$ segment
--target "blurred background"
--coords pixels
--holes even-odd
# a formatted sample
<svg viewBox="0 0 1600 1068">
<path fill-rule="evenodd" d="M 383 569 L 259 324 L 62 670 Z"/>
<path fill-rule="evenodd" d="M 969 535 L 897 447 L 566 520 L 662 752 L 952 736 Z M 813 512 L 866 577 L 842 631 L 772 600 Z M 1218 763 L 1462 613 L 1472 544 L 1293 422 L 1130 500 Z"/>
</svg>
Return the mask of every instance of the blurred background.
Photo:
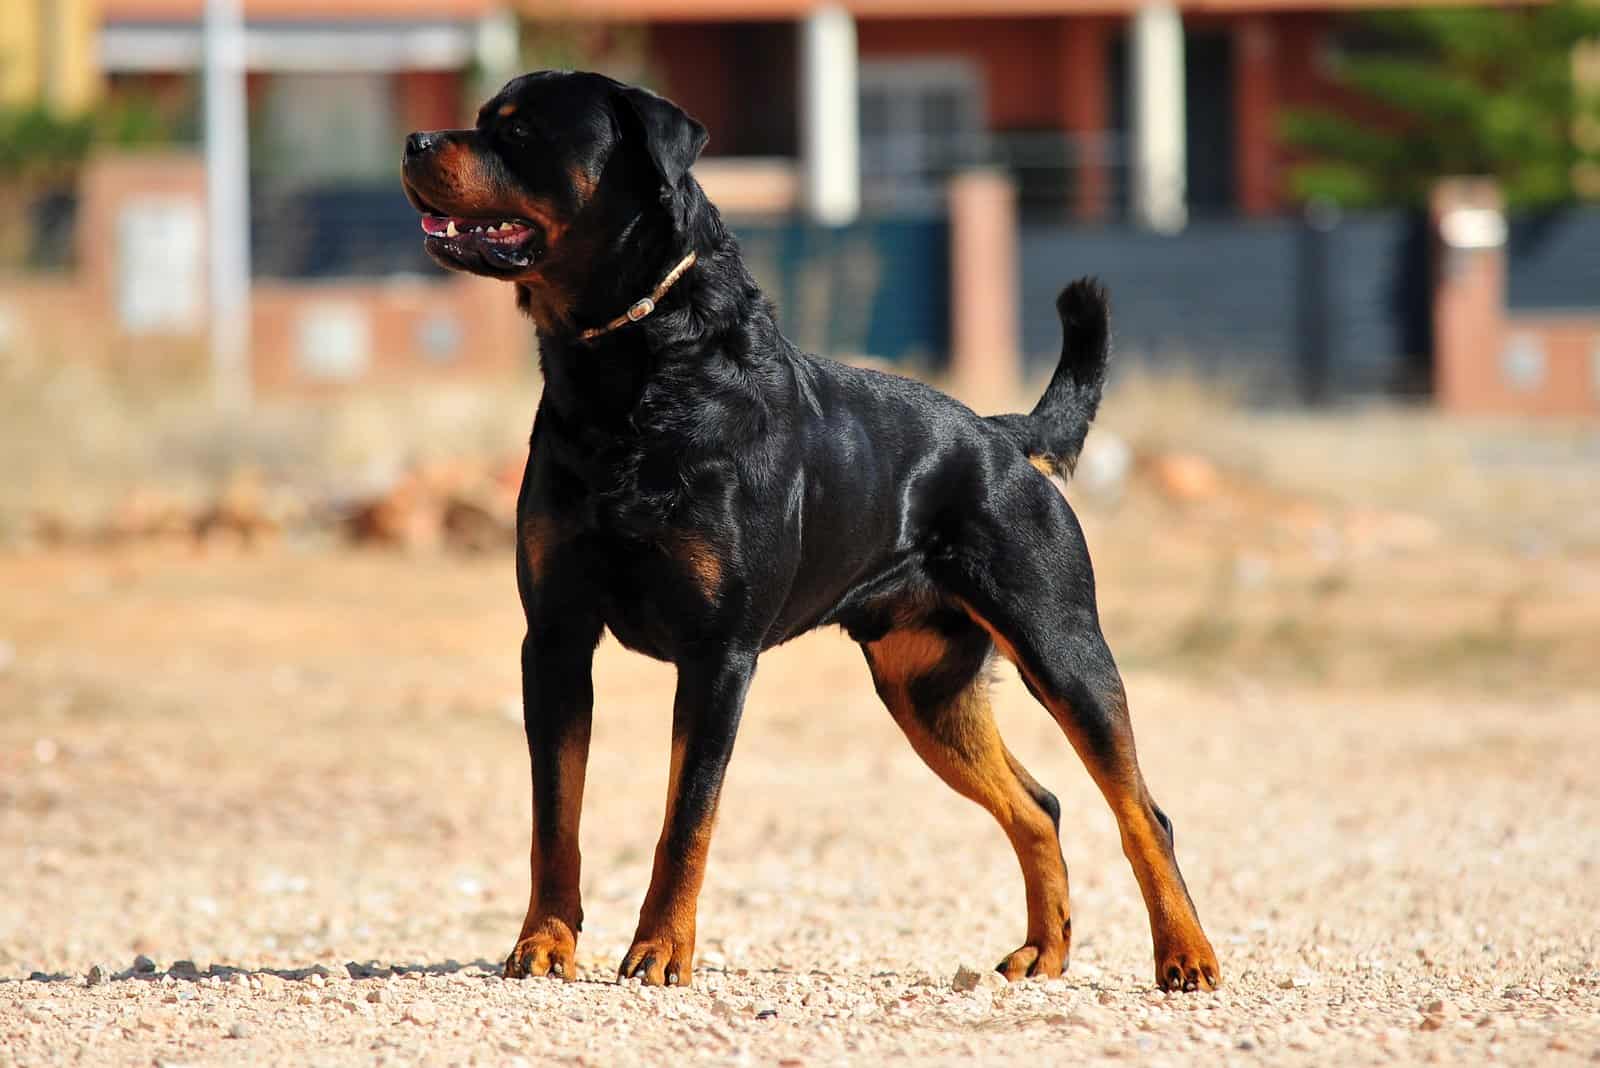
<svg viewBox="0 0 1600 1068">
<path fill-rule="evenodd" d="M 1347 0 L 849 0 L 7 0 L 0 24 L 0 825 L 25 843 L 7 899 L 33 902 L 0 936 L 0 972 L 48 971 L 127 952 L 304 963 L 322 953 L 497 955 L 520 917 L 527 803 L 515 671 L 521 625 L 511 575 L 513 505 L 540 386 L 533 332 L 503 286 L 431 266 L 396 175 L 406 132 L 465 125 L 491 90 L 526 68 L 588 67 L 662 91 L 708 125 L 712 141 L 694 172 L 732 224 L 788 335 L 806 349 L 927 379 L 987 412 L 1031 406 L 1059 353 L 1053 298 L 1065 281 L 1092 272 L 1111 286 L 1116 344 L 1112 387 L 1070 492 L 1095 552 L 1106 633 L 1126 670 L 1156 792 L 1182 825 L 1190 883 L 1236 958 L 1258 943 L 1314 967 L 1383 938 L 1397 874 L 1458 897 L 1405 923 L 1477 954 L 1476 918 L 1522 916 L 1497 951 L 1536 988 L 1535 945 L 1554 921 L 1462 859 L 1523 849 L 1522 878 L 1574 879 L 1567 903 L 1593 901 L 1593 797 L 1576 768 L 1596 727 L 1600 551 L 1600 6 L 1571 0 L 1468 7 Z M 925 811 L 969 818 L 893 735 L 854 649 L 830 634 L 785 649 L 751 699 L 749 758 L 729 784 L 753 805 L 802 758 L 845 777 L 811 800 L 842 828 L 864 783 L 927 791 Z M 669 673 L 603 646 L 597 780 L 640 802 L 601 827 L 599 950 L 620 938 L 647 869 L 664 771 Z M 1342 913 L 1345 926 L 1245 928 L 1269 880 L 1233 870 L 1232 781 L 1256 781 L 1283 822 L 1262 830 L 1276 894 Z M 215 869 L 198 898 L 127 887 L 137 932 L 88 915 L 131 856 L 159 871 Z M 1139 968 L 1142 917 L 1106 824 L 1106 882 L 1081 884 L 1132 925 L 1115 967 Z M 1033 737 L 1052 785 L 1083 779 L 1052 727 Z M 780 841 L 750 826 L 742 848 L 797 878 Z M 341 872 L 308 928 L 295 886 Z M 1401 782 L 1454 796 L 1447 819 L 1394 818 L 1437 799 Z M 837 754 L 870 721 L 868 773 Z M 416 924 L 447 899 L 468 933 Z M 208 824 L 255 845 L 246 855 L 188 831 Z M 960 837 L 1010 855 L 977 813 Z M 454 791 L 424 792 L 448 750 Z M 721 946 L 729 958 L 766 952 L 750 940 Z M 1593 939 L 1568 964 L 1593 975 Z M 336 890 L 377 885 L 389 905 Z M 1546 836 L 1517 838 L 1537 813 Z"/>
<path fill-rule="evenodd" d="M 467 0 L 17 0 L 0 28 L 0 512 L 0 544 L 21 551 L 331 551 L 378 545 L 448 558 L 509 553 L 512 509 L 539 387 L 534 335 L 495 282 L 442 272 L 426 259 L 395 172 L 405 132 L 466 124 L 481 99 L 522 69 L 587 66 L 656 88 L 704 121 L 712 140 L 695 173 L 732 223 L 788 334 L 805 348 L 929 379 L 986 412 L 1030 406 L 1060 346 L 1052 299 L 1066 279 L 1093 272 L 1111 286 L 1117 351 L 1110 398 L 1073 491 L 1075 504 L 1128 551 L 1100 556 L 1130 596 L 1108 604 L 1109 631 L 1125 658 L 1346 679 L 1372 672 L 1524 682 L 1588 671 L 1600 514 L 1600 10 L 1577 0 L 1471 8 L 1328 3 L 966 3 L 605 0 L 578 6 Z M 1403 589 L 1432 608 L 1401 612 L 1362 593 Z M 1148 611 L 1185 586 L 1196 605 Z"/>
</svg>

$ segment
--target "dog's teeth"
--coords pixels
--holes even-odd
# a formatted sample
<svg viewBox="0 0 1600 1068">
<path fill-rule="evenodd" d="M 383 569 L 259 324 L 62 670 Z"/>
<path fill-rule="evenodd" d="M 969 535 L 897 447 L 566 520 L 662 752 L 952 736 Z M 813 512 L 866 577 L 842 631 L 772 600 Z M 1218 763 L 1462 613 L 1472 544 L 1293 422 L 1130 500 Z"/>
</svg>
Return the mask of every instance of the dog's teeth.
<svg viewBox="0 0 1600 1068">
<path fill-rule="evenodd" d="M 458 230 L 453 219 L 448 222 L 446 230 L 446 235 L 450 237 L 454 237 L 458 236 Z"/>
<path fill-rule="evenodd" d="M 508 231 L 513 229 L 513 224 L 509 222 L 501 222 L 499 229 L 502 231 Z"/>
</svg>

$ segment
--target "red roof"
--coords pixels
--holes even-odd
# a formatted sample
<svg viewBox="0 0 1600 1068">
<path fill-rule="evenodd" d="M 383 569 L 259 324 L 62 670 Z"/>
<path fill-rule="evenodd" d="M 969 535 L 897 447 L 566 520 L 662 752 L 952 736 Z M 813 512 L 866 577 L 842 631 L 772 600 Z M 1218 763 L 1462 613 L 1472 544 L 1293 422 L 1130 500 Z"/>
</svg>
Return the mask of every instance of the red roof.
<svg viewBox="0 0 1600 1068">
<path fill-rule="evenodd" d="M 500 0 L 242 0 L 247 17 L 258 19 L 414 20 L 479 18 L 501 6 Z M 844 5 L 860 17 L 910 17 L 1101 14 L 1130 13 L 1143 5 L 1145 0 L 844 0 Z M 815 0 L 584 0 L 580 8 L 585 17 L 622 20 L 744 20 L 797 18 L 816 8 Z M 1455 5 L 1460 0 L 1177 0 L 1181 10 L 1201 12 L 1227 12 Z M 123 21 L 176 21 L 200 18 L 205 0 L 100 0 L 104 19 Z M 572 0 L 511 0 L 524 15 L 570 18 L 575 9 Z"/>
<path fill-rule="evenodd" d="M 502 6 L 495 0 L 240 0 L 247 18 L 265 20 L 428 20 L 454 20 L 478 18 Z M 100 0 L 102 18 L 107 21 L 192 21 L 202 16 L 206 0 Z"/>
</svg>

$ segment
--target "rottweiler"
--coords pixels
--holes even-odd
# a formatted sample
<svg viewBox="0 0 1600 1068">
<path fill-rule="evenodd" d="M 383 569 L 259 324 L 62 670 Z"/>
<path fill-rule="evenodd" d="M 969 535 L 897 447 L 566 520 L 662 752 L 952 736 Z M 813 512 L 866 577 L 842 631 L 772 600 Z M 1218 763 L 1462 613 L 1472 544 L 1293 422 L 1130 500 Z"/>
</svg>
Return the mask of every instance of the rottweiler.
<svg viewBox="0 0 1600 1068">
<path fill-rule="evenodd" d="M 575 939 L 581 928 L 579 825 L 592 718 L 592 654 L 606 629 L 627 648 L 676 665 L 668 802 L 649 887 L 619 976 L 658 986 L 691 983 L 697 908 L 721 785 L 759 654 L 819 626 L 839 625 L 861 646 L 878 694 L 918 754 L 950 787 L 989 810 L 1013 844 L 1026 883 L 1027 941 L 997 965 L 1007 980 L 1061 975 L 1071 946 L 1068 877 L 1059 844 L 1059 803 L 1003 745 L 987 697 L 992 657 L 1003 654 L 1062 729 L 1111 807 L 1151 920 L 1156 982 L 1165 989 L 1214 989 L 1221 973 L 1175 860 L 1173 826 L 1148 791 L 1137 761 L 1123 684 L 1099 627 L 1091 564 L 1080 525 L 1062 493 L 1100 400 L 1108 360 L 1109 316 L 1104 290 L 1089 278 L 1067 286 L 1057 303 L 1064 334 L 1061 362 L 1032 413 L 982 417 L 928 385 L 803 354 L 780 333 L 774 310 L 746 268 L 737 243 L 690 170 L 708 139 L 703 126 L 665 98 L 594 73 L 542 71 L 515 78 L 481 108 L 472 128 L 410 134 L 403 149 L 403 188 L 421 217 L 425 251 L 441 266 L 507 281 L 536 329 L 544 380 L 517 510 L 516 577 L 528 628 L 521 647 L 524 718 L 532 778 L 531 898 L 505 975 L 575 977 Z"/>
</svg>

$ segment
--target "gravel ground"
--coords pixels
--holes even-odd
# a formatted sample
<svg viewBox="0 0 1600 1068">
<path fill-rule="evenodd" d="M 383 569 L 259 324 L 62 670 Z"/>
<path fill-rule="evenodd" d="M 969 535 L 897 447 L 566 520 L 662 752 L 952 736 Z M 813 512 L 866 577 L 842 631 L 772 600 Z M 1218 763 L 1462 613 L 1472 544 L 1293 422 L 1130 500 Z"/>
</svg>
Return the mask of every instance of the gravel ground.
<svg viewBox="0 0 1600 1068">
<path fill-rule="evenodd" d="M 925 770 L 877 703 L 858 650 L 836 634 L 810 636 L 763 659 L 728 782 L 701 910 L 694 988 L 658 991 L 611 981 L 644 894 L 665 791 L 671 673 L 606 643 L 597 658 L 597 712 L 584 827 L 586 913 L 578 982 L 500 980 L 497 966 L 516 934 L 526 896 L 527 770 L 514 700 L 518 614 L 505 564 L 281 551 L 250 557 L 169 555 L 0 557 L 0 990 L 0 1066 L 74 1064 L 643 1064 L 672 1060 L 789 1065 L 1019 1061 L 1164 1064 L 1589 1063 L 1600 1061 L 1599 694 L 1575 686 L 1489 694 L 1443 684 L 1376 693 L 1214 671 L 1203 681 L 1140 665 L 1127 678 L 1146 774 L 1175 825 L 1183 868 L 1225 973 L 1217 994 L 1155 992 L 1147 922 L 1108 812 L 1053 724 L 1008 677 L 996 697 L 1007 742 L 1063 802 L 1063 844 L 1073 880 L 1074 956 L 1065 979 L 1008 986 L 986 971 L 1022 939 L 1021 876 L 999 829 Z"/>
</svg>

